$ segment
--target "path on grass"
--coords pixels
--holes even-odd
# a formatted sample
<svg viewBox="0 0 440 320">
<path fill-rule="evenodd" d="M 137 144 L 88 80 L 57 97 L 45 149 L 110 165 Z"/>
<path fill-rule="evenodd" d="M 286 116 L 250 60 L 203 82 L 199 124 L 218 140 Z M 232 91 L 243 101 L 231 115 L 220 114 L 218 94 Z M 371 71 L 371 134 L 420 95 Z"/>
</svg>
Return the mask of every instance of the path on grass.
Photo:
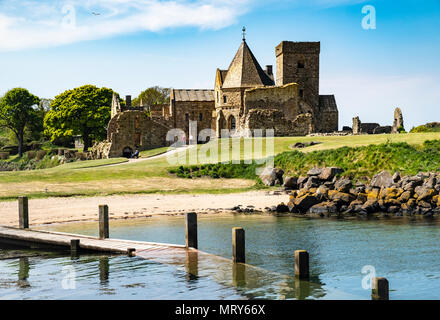
<svg viewBox="0 0 440 320">
<path fill-rule="evenodd" d="M 176 148 L 176 149 L 155 155 L 150 157 L 133 159 L 129 158 L 127 162 L 123 162 L 119 163 L 111 164 L 100 166 L 101 167 L 105 167 L 118 166 L 141 162 L 153 160 L 171 155 L 185 150 L 193 147 L 195 146 L 186 146 L 184 147 Z"/>
</svg>

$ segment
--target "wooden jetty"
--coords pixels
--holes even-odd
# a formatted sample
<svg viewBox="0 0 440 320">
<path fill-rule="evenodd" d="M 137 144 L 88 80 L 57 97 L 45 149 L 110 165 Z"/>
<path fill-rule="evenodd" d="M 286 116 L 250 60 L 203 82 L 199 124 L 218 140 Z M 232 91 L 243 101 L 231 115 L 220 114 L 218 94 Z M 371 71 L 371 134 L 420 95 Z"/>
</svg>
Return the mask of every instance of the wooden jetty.
<svg viewBox="0 0 440 320">
<path fill-rule="evenodd" d="M 136 256 L 159 263 L 184 267 L 186 272 L 197 277 L 209 277 L 222 285 L 240 288 L 251 298 L 259 297 L 253 293 L 261 293 L 263 287 L 265 292 L 270 294 L 264 297 L 271 299 L 287 299 L 291 298 L 302 299 L 312 296 L 319 297 L 324 295 L 321 285 L 309 281 L 309 253 L 304 250 L 297 250 L 292 258 L 294 272 L 290 275 L 284 275 L 254 266 L 245 263 L 245 234 L 243 228 L 232 228 L 232 260 L 198 250 L 197 229 L 197 213 L 187 213 L 185 219 L 185 227 L 186 245 L 181 245 L 117 239 L 110 239 L 108 206 L 104 205 L 99 206 L 99 237 L 39 230 L 29 228 L 29 221 L 28 198 L 20 197 L 18 203 L 19 227 L 0 226 L 0 243 L 21 247 L 66 250 L 70 251 L 74 255 L 89 252 L 115 254 L 125 254 L 129 256 Z M 374 278 L 373 299 L 388 299 L 388 281 L 384 278 Z"/>
</svg>

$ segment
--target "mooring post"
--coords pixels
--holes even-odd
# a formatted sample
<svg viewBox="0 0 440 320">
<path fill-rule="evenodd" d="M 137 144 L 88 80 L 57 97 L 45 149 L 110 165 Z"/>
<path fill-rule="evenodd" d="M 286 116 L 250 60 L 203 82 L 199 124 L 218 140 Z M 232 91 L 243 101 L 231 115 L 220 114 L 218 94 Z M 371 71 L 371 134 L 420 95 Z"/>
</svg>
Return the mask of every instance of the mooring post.
<svg viewBox="0 0 440 320">
<path fill-rule="evenodd" d="M 108 212 L 108 206 L 106 205 L 100 205 L 99 208 L 99 235 L 100 239 L 104 239 L 109 238 L 109 220 L 108 222 L 109 217 Z"/>
<path fill-rule="evenodd" d="M 193 212 L 189 212 L 191 213 L 186 213 L 185 217 L 186 235 L 186 247 L 189 248 L 193 248 L 197 249 L 198 247 L 197 232 L 197 214 Z"/>
<path fill-rule="evenodd" d="M 136 249 L 134 248 L 128 248 L 127 251 L 127 255 L 130 257 L 134 257 L 136 254 Z"/>
<path fill-rule="evenodd" d="M 70 245 L 71 249 L 71 253 L 78 253 L 80 249 L 80 240 L 78 239 L 71 239 L 71 243 Z"/>
<path fill-rule="evenodd" d="M 233 258 L 233 262 L 240 263 L 245 263 L 245 231 L 243 228 L 239 227 L 234 227 L 232 230 L 232 238 Z"/>
<path fill-rule="evenodd" d="M 28 198 L 23 196 L 20 196 L 18 199 L 19 213 L 19 228 L 24 229 L 25 229 L 29 228 L 28 203 Z"/>
<path fill-rule="evenodd" d="M 309 279 L 309 253 L 305 250 L 296 250 L 294 255 L 295 257 L 295 276 L 300 279 Z"/>
<path fill-rule="evenodd" d="M 375 300 L 389 300 L 389 283 L 387 279 L 383 277 L 374 277 L 372 280 L 372 299 Z"/>
</svg>

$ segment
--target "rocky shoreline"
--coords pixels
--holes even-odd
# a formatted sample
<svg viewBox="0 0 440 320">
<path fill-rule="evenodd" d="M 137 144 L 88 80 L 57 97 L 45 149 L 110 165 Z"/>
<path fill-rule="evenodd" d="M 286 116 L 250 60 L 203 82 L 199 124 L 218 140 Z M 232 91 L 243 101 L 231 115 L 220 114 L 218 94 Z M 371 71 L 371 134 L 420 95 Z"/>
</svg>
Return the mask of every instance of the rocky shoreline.
<svg viewBox="0 0 440 320">
<path fill-rule="evenodd" d="M 282 183 L 285 189 L 289 191 L 289 201 L 269 209 L 271 211 L 316 217 L 336 217 L 340 218 L 381 216 L 386 217 L 433 217 L 440 214 L 440 173 L 431 172 L 425 173 L 421 172 L 413 176 L 402 176 L 397 172 L 392 175 L 387 171 L 383 171 L 375 175 L 368 183 L 356 182 L 343 176 L 343 170 L 335 167 L 328 167 L 324 168 L 314 168 L 309 170 L 306 177 L 294 177 L 284 176 L 282 170 L 275 169 L 264 172 L 260 177 L 265 184 Z"/>
</svg>

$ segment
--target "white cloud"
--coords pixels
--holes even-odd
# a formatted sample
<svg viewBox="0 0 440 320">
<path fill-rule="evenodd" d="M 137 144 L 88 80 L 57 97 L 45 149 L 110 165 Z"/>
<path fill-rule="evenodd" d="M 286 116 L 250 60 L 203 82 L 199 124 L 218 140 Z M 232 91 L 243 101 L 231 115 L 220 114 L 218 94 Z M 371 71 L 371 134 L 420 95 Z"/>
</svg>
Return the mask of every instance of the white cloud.
<svg viewBox="0 0 440 320">
<path fill-rule="evenodd" d="M 156 32 L 167 28 L 184 27 L 195 27 L 203 29 L 219 29 L 235 23 L 238 17 L 246 12 L 250 0 L 235 1 L 229 0 L 178 0 L 170 1 L 148 0 L 73 0 L 69 1 L 13 0 L 0 2 L 0 51 L 14 50 L 61 45 L 87 40 L 92 40 L 140 31 L 151 31 Z"/>
</svg>

